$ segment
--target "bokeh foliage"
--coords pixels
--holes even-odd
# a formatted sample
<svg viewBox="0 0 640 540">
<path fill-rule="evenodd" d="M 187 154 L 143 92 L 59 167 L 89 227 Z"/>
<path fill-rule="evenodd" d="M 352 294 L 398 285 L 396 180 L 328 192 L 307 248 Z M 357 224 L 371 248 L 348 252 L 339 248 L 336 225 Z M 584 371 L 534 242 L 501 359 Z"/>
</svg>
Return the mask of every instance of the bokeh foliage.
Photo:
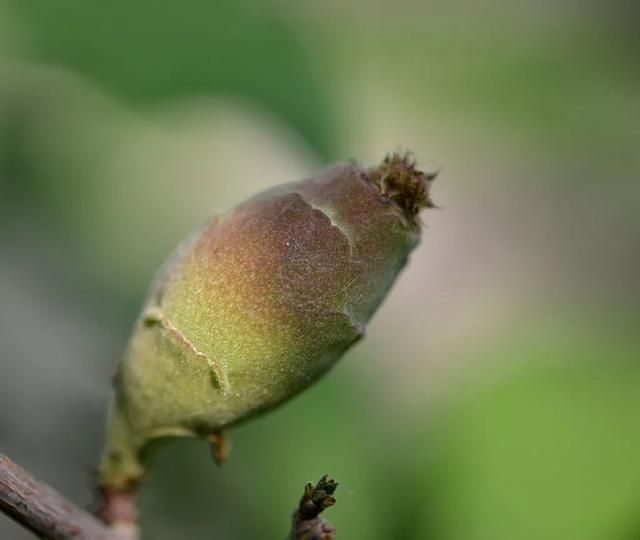
<svg viewBox="0 0 640 540">
<path fill-rule="evenodd" d="M 35 0 L 11 1 L 7 4 L 24 23 L 32 40 L 33 57 L 38 61 L 63 66 L 87 78 L 133 107 L 148 107 L 187 97 L 221 95 L 253 101 L 280 116 L 297 130 L 324 156 L 334 153 L 329 103 L 322 83 L 314 72 L 308 46 L 285 16 L 266 3 L 224 0 L 215 2 L 192 0 L 187 4 L 146 0 L 131 2 L 119 0 L 103 4 L 89 3 L 78 0 L 64 0 L 55 4 Z"/>
</svg>

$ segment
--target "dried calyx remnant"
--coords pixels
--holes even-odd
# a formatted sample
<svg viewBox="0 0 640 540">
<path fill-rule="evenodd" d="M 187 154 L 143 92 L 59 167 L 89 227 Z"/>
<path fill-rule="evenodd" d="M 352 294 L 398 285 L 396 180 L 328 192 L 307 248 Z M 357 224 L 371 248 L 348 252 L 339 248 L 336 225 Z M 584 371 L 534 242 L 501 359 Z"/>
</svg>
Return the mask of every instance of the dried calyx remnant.
<svg viewBox="0 0 640 540">
<path fill-rule="evenodd" d="M 225 457 L 221 430 L 286 401 L 318 379 L 363 335 L 367 322 L 381 303 L 420 237 L 421 223 L 418 214 L 421 208 L 433 206 L 428 192 L 435 175 L 420 172 L 409 155 L 392 154 L 376 167 L 364 169 L 352 162 L 340 163 L 307 180 L 279 186 L 253 197 L 222 216 L 211 220 L 178 247 L 155 279 L 118 371 L 106 447 L 100 467 L 99 480 L 103 490 L 130 491 L 145 475 L 141 457 L 150 440 L 170 436 L 198 436 L 215 444 L 217 459 Z"/>
<path fill-rule="evenodd" d="M 438 176 L 436 172 L 427 173 L 417 170 L 415 160 L 412 155 L 408 153 L 403 156 L 396 153 L 386 157 L 381 165 L 369 171 L 368 176 L 378 187 L 382 197 L 394 202 L 403 210 L 408 219 L 414 219 L 422 208 L 431 208 L 435 207 L 429 193 L 430 183 Z"/>
</svg>

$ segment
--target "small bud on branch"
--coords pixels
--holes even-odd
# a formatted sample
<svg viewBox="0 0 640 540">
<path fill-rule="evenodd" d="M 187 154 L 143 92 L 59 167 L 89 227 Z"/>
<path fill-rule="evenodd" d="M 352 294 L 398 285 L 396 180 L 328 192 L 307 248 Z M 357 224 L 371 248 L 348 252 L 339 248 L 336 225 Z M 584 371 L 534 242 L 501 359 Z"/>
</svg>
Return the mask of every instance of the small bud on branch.
<svg viewBox="0 0 640 540">
<path fill-rule="evenodd" d="M 335 536 L 335 528 L 320 516 L 320 513 L 335 504 L 336 500 L 333 495 L 339 485 L 325 474 L 315 486 L 311 483 L 307 483 L 298 508 L 292 517 L 292 528 L 288 540 L 333 540 Z"/>
</svg>

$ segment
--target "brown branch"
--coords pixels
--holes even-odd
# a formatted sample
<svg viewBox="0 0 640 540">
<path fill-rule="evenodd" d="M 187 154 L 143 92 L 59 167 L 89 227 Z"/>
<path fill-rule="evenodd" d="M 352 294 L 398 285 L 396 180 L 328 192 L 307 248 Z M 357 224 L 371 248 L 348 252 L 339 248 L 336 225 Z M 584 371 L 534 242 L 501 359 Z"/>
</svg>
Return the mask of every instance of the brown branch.
<svg viewBox="0 0 640 540">
<path fill-rule="evenodd" d="M 70 502 L 51 487 L 35 479 L 26 471 L 14 463 L 7 457 L 0 453 L 0 510 L 42 538 L 50 540 L 134 540 L 137 535 L 134 525 L 124 525 L 108 527 L 90 514 Z"/>
<path fill-rule="evenodd" d="M 0 453 L 0 511 L 6 514 L 41 538 L 49 540 L 137 540 L 137 530 L 133 522 L 135 518 L 133 494 L 120 492 L 103 491 L 103 507 L 100 513 L 104 519 L 115 523 L 110 527 L 69 501 L 50 486 L 37 480 L 29 473 L 14 463 L 4 454 Z M 319 515 L 335 503 L 334 493 L 338 484 L 324 475 L 315 486 L 310 483 L 306 484 L 304 493 L 298 507 L 293 515 L 291 532 L 287 540 L 335 540 L 335 529 Z"/>
<path fill-rule="evenodd" d="M 333 495 L 339 485 L 325 474 L 315 486 L 311 483 L 307 483 L 298 508 L 293 515 L 291 532 L 287 540 L 333 540 L 335 536 L 335 528 L 320 516 L 325 509 L 335 504 L 336 500 Z"/>
</svg>

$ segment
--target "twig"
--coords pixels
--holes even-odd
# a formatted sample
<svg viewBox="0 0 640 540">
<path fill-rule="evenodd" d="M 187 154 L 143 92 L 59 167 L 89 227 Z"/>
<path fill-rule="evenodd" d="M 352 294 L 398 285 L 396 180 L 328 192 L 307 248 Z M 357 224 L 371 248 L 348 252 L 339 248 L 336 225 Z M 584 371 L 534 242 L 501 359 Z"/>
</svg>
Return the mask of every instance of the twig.
<svg viewBox="0 0 640 540">
<path fill-rule="evenodd" d="M 38 536 L 50 540 L 132 540 L 136 538 L 135 527 L 131 525 L 109 527 L 88 513 L 66 499 L 51 487 L 35 479 L 26 471 L 14 463 L 5 455 L 0 453 L 0 510 L 11 517 Z"/>
<path fill-rule="evenodd" d="M 335 504 L 336 500 L 333 495 L 339 485 L 325 474 L 315 486 L 311 483 L 307 483 L 298 508 L 293 515 L 291 532 L 287 540 L 333 540 L 335 536 L 335 528 L 320 516 L 325 509 Z"/>
<path fill-rule="evenodd" d="M 137 530 L 133 522 L 135 518 L 132 494 L 117 492 L 103 492 L 104 505 L 101 512 L 104 519 L 115 522 L 113 526 L 108 526 L 87 512 L 69 501 L 50 486 L 37 480 L 29 473 L 14 463 L 4 454 L 0 453 L 0 510 L 40 537 L 49 540 L 137 540 Z M 335 529 L 319 514 L 336 502 L 333 496 L 338 484 L 324 475 L 315 486 L 311 483 L 306 484 L 304 493 L 297 509 L 293 515 L 291 532 L 287 540 L 335 540 Z"/>
</svg>

